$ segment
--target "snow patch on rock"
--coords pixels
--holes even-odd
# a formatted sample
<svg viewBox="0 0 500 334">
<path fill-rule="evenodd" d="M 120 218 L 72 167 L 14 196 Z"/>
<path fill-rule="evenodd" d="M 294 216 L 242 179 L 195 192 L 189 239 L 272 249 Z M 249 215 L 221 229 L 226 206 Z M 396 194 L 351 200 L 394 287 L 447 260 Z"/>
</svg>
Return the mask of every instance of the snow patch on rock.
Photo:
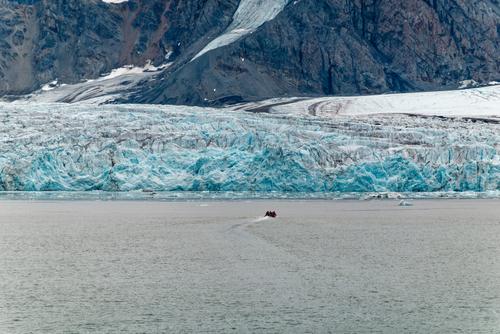
<svg viewBox="0 0 500 334">
<path fill-rule="evenodd" d="M 128 0 L 101 0 L 106 3 L 117 4 L 121 3 L 128 2 Z"/>
<path fill-rule="evenodd" d="M 212 41 L 201 51 L 193 58 L 193 60 L 212 50 L 231 44 L 244 36 L 253 32 L 259 27 L 265 23 L 275 18 L 291 0 L 241 0 L 239 6 L 234 15 L 232 22 L 223 34 L 219 36 Z"/>
<path fill-rule="evenodd" d="M 166 64 L 159 66 L 154 66 L 151 62 L 147 62 L 145 66 L 141 67 L 129 65 L 114 69 L 109 73 L 103 75 L 96 79 L 90 79 L 80 83 L 74 84 L 60 84 L 56 81 L 50 83 L 43 86 L 40 90 L 26 96 L 22 96 L 17 100 L 21 103 L 25 102 L 48 103 L 59 102 L 70 103 L 81 102 L 97 104 L 111 102 L 115 99 L 125 97 L 129 91 L 142 81 L 154 79 L 153 77 L 169 67 L 171 63 Z"/>
</svg>

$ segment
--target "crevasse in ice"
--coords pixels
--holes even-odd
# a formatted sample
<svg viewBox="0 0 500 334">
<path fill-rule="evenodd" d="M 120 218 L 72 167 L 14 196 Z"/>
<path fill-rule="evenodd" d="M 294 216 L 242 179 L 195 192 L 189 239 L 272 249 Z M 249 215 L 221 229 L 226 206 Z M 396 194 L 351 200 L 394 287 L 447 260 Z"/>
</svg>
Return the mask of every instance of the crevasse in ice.
<svg viewBox="0 0 500 334">
<path fill-rule="evenodd" d="M 198 191 L 369 192 L 385 191 L 400 192 L 473 191 L 500 190 L 500 128 L 498 124 L 449 119 L 426 118 L 397 115 L 342 116 L 334 118 L 287 114 L 258 114 L 225 110 L 167 106 L 109 105 L 105 106 L 50 104 L 0 104 L 0 191 L 85 191 L 89 190 L 124 191 L 147 189 L 162 191 Z"/>
</svg>

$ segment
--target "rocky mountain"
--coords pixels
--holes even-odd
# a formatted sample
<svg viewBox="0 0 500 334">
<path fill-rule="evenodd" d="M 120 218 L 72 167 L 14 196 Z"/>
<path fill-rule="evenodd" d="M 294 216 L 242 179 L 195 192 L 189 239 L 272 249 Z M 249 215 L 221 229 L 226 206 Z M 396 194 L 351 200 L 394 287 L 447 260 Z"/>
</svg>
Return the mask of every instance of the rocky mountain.
<svg viewBox="0 0 500 334">
<path fill-rule="evenodd" d="M 159 0 L 133 1 L 116 4 L 106 3 L 100 0 L 53 0 L 25 1 L 0 1 L 0 94 L 20 94 L 30 92 L 53 80 L 68 84 L 95 78 L 116 68 L 129 64 L 143 65 L 148 60 L 158 63 L 164 62 L 167 56 L 178 58 L 189 51 L 190 46 L 202 42 L 202 38 L 208 34 L 216 35 L 229 23 L 237 6 L 236 1 L 218 0 L 189 1 L 177 0 Z"/>
<path fill-rule="evenodd" d="M 132 0 L 119 3 L 108 3 L 101 0 L 0 1 L 0 95 L 16 95 L 29 93 L 56 79 L 59 84 L 74 84 L 100 76 L 124 65 L 167 64 L 162 71 L 143 77 L 132 85 L 123 82 L 123 92 L 115 102 L 163 103 L 203 105 L 216 105 L 288 96 L 352 95 L 456 88 L 462 80 L 473 80 L 482 83 L 500 79 L 500 4 L 497 0 L 244 0 Z M 94 91 L 97 87 L 85 88 Z"/>
</svg>

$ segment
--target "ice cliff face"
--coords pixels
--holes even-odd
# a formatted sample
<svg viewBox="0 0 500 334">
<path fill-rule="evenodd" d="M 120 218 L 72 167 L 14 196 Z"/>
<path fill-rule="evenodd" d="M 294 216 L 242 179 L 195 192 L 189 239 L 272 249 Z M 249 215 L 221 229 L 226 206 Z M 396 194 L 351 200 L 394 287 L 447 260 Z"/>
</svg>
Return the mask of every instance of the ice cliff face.
<svg viewBox="0 0 500 334">
<path fill-rule="evenodd" d="M 161 191 L 206 191 L 364 192 L 379 191 L 412 192 L 500 190 L 500 126 L 494 117 L 487 120 L 377 113 L 369 115 L 314 116 L 283 105 L 269 108 L 264 112 L 170 106 L 108 106 L 45 104 L 0 104 L 0 191 L 45 191 L 52 190 L 85 191 L 90 190 L 123 191 L 146 189 Z"/>
</svg>

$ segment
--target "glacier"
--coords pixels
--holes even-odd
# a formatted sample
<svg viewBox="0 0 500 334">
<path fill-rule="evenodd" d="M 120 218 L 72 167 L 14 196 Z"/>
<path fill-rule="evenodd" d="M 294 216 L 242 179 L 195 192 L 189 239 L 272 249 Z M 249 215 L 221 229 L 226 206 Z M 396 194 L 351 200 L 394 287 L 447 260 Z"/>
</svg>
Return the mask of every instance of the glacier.
<svg viewBox="0 0 500 334">
<path fill-rule="evenodd" d="M 493 117 L 481 118 L 422 115 L 399 113 L 338 113 L 334 116 L 310 113 L 317 100 L 289 101 L 289 105 L 272 101 L 267 108 L 257 110 L 247 105 L 217 109 L 177 106 L 66 104 L 60 103 L 0 103 L 0 191 L 89 192 L 94 191 L 117 192 L 147 191 L 168 192 L 217 192 L 342 193 L 410 192 L 415 193 L 460 192 L 500 192 L 500 123 Z M 490 97 L 489 101 L 498 106 L 498 101 Z"/>
</svg>

